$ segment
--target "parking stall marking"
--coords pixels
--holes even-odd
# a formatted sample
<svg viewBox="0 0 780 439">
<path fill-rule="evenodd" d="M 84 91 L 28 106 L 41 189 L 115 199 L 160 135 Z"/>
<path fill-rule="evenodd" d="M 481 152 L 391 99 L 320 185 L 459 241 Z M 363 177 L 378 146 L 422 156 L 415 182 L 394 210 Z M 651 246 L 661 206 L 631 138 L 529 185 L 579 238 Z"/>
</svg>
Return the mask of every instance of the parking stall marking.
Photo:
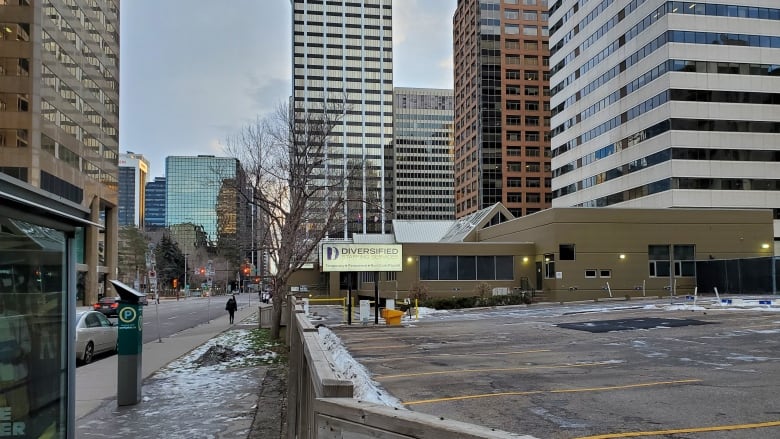
<svg viewBox="0 0 780 439">
<path fill-rule="evenodd" d="M 438 375 L 446 375 L 460 373 L 470 373 L 501 372 L 527 370 L 550 369 L 563 368 L 586 367 L 609 365 L 615 365 L 616 361 L 602 361 L 604 362 L 582 363 L 570 363 L 555 365 L 548 365 L 528 366 L 504 368 L 491 368 L 469 369 L 453 370 L 426 372 L 400 374 L 386 375 L 376 375 L 372 378 L 376 380 L 385 380 L 399 378 L 403 378 Z"/>
<path fill-rule="evenodd" d="M 405 405 L 413 405 L 455 401 L 473 399 L 509 396 L 521 396 L 543 394 L 555 394 L 603 391 L 616 391 L 637 388 L 667 385 L 675 385 L 697 383 L 703 381 L 699 379 L 686 379 L 684 380 L 665 381 L 612 386 L 575 389 L 544 390 L 528 391 L 506 392 L 459 396 L 455 397 L 439 398 L 423 400 L 407 401 L 401 401 Z"/>
<path fill-rule="evenodd" d="M 505 352 L 474 353 L 460 354 L 430 354 L 426 352 L 417 354 L 404 354 L 404 359 L 419 357 L 429 358 L 444 357 L 446 358 L 451 357 L 464 357 L 487 356 L 516 355 L 520 355 L 532 353 L 552 352 L 548 349 L 541 349 L 539 350 L 513 351 Z M 387 361 L 387 358 L 366 358 L 360 357 L 360 363 L 369 362 L 374 362 Z"/>
<path fill-rule="evenodd" d="M 780 427 L 780 421 L 769 421 L 769 422 L 745 424 L 741 424 L 690 428 L 649 431 L 635 432 L 615 433 L 591 436 L 580 437 L 575 439 L 611 439 L 648 436 L 656 436 L 676 434 L 713 432 L 720 431 L 727 431 L 762 428 L 776 427 Z"/>
</svg>

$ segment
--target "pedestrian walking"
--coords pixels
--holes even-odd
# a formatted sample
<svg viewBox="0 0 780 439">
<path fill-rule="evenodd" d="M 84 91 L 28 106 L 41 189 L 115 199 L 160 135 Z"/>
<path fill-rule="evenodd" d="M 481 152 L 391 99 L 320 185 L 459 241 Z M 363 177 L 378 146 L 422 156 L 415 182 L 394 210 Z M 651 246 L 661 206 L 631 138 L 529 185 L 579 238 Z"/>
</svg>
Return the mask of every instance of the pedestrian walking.
<svg viewBox="0 0 780 439">
<path fill-rule="evenodd" d="M 235 294 L 227 301 L 226 306 L 226 308 L 224 308 L 228 311 L 229 315 L 230 324 L 234 324 L 234 314 L 237 309 L 237 302 L 235 298 Z"/>
</svg>

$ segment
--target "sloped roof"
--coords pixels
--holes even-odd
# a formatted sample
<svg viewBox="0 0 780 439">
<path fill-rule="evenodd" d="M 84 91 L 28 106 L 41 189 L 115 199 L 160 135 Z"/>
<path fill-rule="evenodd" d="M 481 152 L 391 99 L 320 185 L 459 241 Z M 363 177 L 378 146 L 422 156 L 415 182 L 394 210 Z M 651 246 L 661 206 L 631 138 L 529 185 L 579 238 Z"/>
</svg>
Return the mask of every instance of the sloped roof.
<svg viewBox="0 0 780 439">
<path fill-rule="evenodd" d="M 425 221 L 419 220 L 393 220 L 393 227 L 396 242 L 401 243 L 465 242 L 474 232 L 488 224 L 493 224 L 506 221 L 514 218 L 502 204 L 498 203 L 488 207 L 456 220 Z"/>
<path fill-rule="evenodd" d="M 451 220 L 393 220 L 393 228 L 395 236 L 396 243 L 416 243 L 439 242 L 455 221 Z"/>
</svg>

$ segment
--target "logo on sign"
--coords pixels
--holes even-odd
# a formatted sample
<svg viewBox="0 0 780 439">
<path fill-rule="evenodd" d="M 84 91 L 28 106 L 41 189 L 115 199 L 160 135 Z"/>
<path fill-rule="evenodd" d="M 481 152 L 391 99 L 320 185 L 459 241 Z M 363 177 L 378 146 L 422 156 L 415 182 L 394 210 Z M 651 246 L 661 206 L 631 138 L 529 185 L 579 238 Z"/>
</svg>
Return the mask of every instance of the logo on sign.
<svg viewBox="0 0 780 439">
<path fill-rule="evenodd" d="M 327 260 L 334 260 L 338 258 L 339 256 L 339 252 L 337 248 L 333 247 L 327 247 L 326 250 L 326 256 Z"/>
<path fill-rule="evenodd" d="M 122 309 L 119 316 L 119 320 L 124 323 L 131 323 L 136 319 L 137 313 L 135 309 L 133 308 L 127 307 Z"/>
</svg>

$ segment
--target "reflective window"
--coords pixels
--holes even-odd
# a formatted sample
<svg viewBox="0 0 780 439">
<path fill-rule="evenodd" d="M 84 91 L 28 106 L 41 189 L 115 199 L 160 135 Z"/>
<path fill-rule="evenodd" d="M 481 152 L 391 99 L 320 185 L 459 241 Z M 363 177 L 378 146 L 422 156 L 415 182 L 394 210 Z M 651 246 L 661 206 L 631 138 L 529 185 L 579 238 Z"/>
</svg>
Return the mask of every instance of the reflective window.
<svg viewBox="0 0 780 439">
<path fill-rule="evenodd" d="M 67 405 L 68 353 L 64 347 L 72 345 L 67 336 L 67 321 L 65 239 L 63 232 L 9 217 L 0 212 L 0 316 L 0 419 L 0 436 L 65 438 Z"/>
</svg>

